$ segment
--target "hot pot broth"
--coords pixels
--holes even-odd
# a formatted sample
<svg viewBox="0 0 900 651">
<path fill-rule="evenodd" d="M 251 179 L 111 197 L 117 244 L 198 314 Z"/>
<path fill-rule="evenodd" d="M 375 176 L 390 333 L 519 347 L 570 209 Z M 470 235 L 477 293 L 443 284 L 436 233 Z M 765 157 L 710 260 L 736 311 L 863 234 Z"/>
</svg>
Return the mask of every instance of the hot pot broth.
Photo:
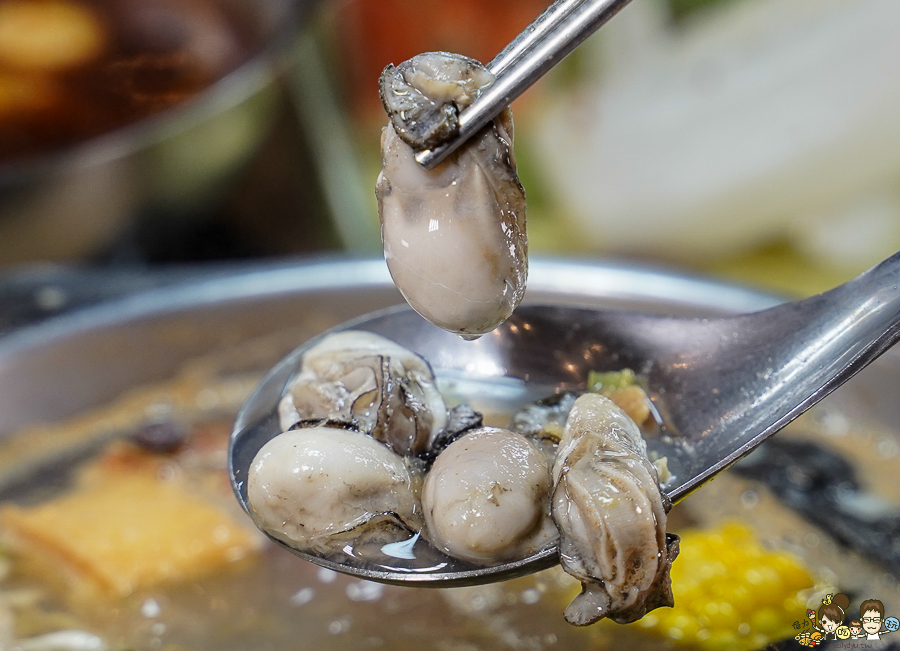
<svg viewBox="0 0 900 651">
<path fill-rule="evenodd" d="M 152 293 L 0 338 L 0 500 L 16 497 L 30 504 L 51 502 L 75 492 L 78 475 L 61 473 L 66 466 L 89 468 L 106 454 L 90 442 L 123 434 L 151 415 L 169 414 L 199 429 L 191 444 L 179 451 L 182 473 L 239 524 L 251 525 L 230 494 L 224 469 L 225 442 L 236 409 L 264 371 L 300 343 L 340 322 L 402 301 L 381 262 L 360 261 L 259 269 Z M 445 590 L 375 586 L 325 572 L 271 544 L 208 575 L 137 589 L 123 597 L 78 600 L 60 586 L 55 566 L 31 569 L 20 562 L 22 556 L 4 545 L 4 564 L 10 570 L 0 584 L 3 630 L 18 638 L 67 629 L 100 635 L 109 649 L 221 649 L 344 648 L 533 649 L 704 648 L 700 642 L 677 643 L 672 634 L 688 639 L 689 627 L 647 629 L 648 618 L 627 627 L 608 622 L 580 629 L 566 624 L 561 613 L 579 587 L 558 569 L 500 584 Z M 727 472 L 674 508 L 669 517 L 670 530 L 683 536 L 694 527 L 711 542 L 727 517 L 752 525 L 753 545 L 796 550 L 823 588 L 875 595 L 892 615 L 900 605 L 897 590 L 885 567 L 838 547 L 829 537 L 772 498 L 762 485 Z M 617 266 L 537 261 L 532 261 L 528 300 L 700 315 L 760 309 L 774 303 L 772 298 L 724 285 Z M 900 416 L 893 394 L 900 371 L 900 362 L 888 354 L 791 428 L 795 435 L 812 435 L 829 446 L 849 451 L 864 482 L 897 505 L 895 424 Z M 678 573 L 691 548 L 709 554 L 693 542 L 673 566 L 675 605 L 706 604 Z M 719 622 L 732 641 L 706 648 L 741 648 L 738 616 Z M 716 586 L 739 607 L 738 583 L 733 574 L 756 566 L 743 564 Z M 803 616 L 803 608 L 780 610 L 787 618 L 778 635 Z M 773 605 L 771 584 L 762 583 L 757 603 Z M 472 400 L 473 407 L 487 412 L 485 403 Z"/>
<path fill-rule="evenodd" d="M 102 638 L 110 649 L 226 649 L 335 648 L 541 649 L 666 648 L 686 648 L 683 644 L 639 623 L 626 626 L 607 623 L 581 629 L 567 625 L 561 612 L 578 589 L 578 583 L 557 569 L 501 584 L 452 589 L 413 589 L 362 582 L 322 570 L 265 541 L 258 550 L 235 562 L 222 563 L 205 575 L 140 587 L 124 595 L 94 594 L 83 598 L 59 580 L 60 569 L 26 562 L 29 552 L 7 547 L 8 574 L 0 585 L 0 612 L 12 625 L 0 633 L 17 639 L 65 629 L 87 631 Z M 175 380 L 137 390 L 110 404 L 50 427 L 28 430 L 0 446 L 0 478 L 4 497 L 27 508 L 60 499 L 78 489 L 78 472 L 48 488 L 46 459 L 78 445 L 67 464 L 87 471 L 110 459 L 133 459 L 134 453 L 161 460 L 157 471 L 162 480 L 178 475 L 244 527 L 251 524 L 231 498 L 225 470 L 225 449 L 234 413 L 257 379 L 256 373 L 226 373 L 213 357 L 192 364 Z M 677 533 L 697 527 L 711 529 L 734 517 L 750 526 L 763 544 L 797 553 L 819 582 L 818 588 L 877 595 L 891 614 L 900 611 L 900 598 L 895 581 L 881 566 L 843 548 L 778 501 L 762 485 L 729 471 L 673 509 L 669 528 Z M 862 377 L 778 436 L 811 438 L 850 457 L 878 493 L 895 506 L 900 506 L 900 491 L 892 477 L 896 467 L 897 441 L 872 407 L 862 411 L 869 393 Z M 162 452 L 150 452 L 130 440 L 149 424 L 172 423 L 191 431 L 186 443 Z M 505 390 L 486 402 L 484 387 L 473 385 L 490 422 L 507 420 L 517 401 Z M 454 377 L 442 384 L 454 401 L 466 397 L 466 383 Z M 22 458 L 42 477 L 32 484 L 21 475 Z M 802 609 L 786 616 L 802 620 Z M 678 606 L 679 583 L 673 586 Z"/>
</svg>

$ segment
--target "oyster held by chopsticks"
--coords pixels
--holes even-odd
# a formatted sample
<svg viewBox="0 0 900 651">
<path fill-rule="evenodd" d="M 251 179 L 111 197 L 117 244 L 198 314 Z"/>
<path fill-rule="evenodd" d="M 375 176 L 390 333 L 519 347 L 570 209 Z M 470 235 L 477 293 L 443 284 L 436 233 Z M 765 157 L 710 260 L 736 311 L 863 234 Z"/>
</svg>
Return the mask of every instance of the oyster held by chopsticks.
<svg viewBox="0 0 900 651">
<path fill-rule="evenodd" d="M 525 229 L 525 195 L 517 176 L 512 152 L 513 124 L 508 109 L 434 170 L 427 170 L 415 161 L 415 151 L 436 146 L 458 131 L 458 116 L 494 78 L 479 62 L 457 54 L 426 53 L 385 69 L 381 79 L 381 96 L 392 122 L 382 131 L 382 168 L 376 185 L 385 257 L 395 283 L 411 306 L 425 318 L 446 330 L 474 338 L 492 330 L 509 317 L 524 295 L 527 273 L 527 239 Z"/>
</svg>

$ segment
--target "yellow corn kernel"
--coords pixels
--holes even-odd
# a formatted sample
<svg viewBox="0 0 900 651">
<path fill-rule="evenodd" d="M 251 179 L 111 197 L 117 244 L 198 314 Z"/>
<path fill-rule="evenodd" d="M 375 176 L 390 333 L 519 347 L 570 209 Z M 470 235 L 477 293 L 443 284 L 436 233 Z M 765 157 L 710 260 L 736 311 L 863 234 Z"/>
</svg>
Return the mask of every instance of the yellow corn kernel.
<svg viewBox="0 0 900 651">
<path fill-rule="evenodd" d="M 745 651 L 761 648 L 773 641 L 794 635 L 792 624 L 804 610 L 804 601 L 800 592 L 813 586 L 814 580 L 797 559 L 787 552 L 764 549 L 755 539 L 751 530 L 739 523 L 727 522 L 712 530 L 695 530 L 682 533 L 681 554 L 672 567 L 671 576 L 676 605 L 670 609 L 658 609 L 642 620 L 640 627 L 679 644 L 713 650 L 730 649 Z"/>
</svg>

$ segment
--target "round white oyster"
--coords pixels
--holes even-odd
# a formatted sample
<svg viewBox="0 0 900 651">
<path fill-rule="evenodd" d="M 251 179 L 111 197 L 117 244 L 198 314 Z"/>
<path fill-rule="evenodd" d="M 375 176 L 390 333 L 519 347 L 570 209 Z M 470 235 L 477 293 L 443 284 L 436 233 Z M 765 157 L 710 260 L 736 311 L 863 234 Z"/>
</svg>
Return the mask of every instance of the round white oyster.
<svg viewBox="0 0 900 651">
<path fill-rule="evenodd" d="M 344 544 L 375 541 L 381 544 L 405 539 L 422 527 L 416 480 L 401 457 L 368 435 L 348 429 L 328 426 L 313 426 L 282 433 L 264 445 L 253 460 L 248 475 L 248 497 L 257 525 L 274 537 L 297 549 L 319 554 L 341 549 Z"/>
<path fill-rule="evenodd" d="M 549 495 L 552 483 L 548 459 L 530 440 L 507 430 L 485 427 L 473 431 L 449 445 L 436 459 L 427 477 L 423 488 L 422 501 L 429 539 L 435 546 L 454 557 L 478 564 L 484 564 L 521 558 L 540 550 L 557 539 L 557 532 L 549 516 Z"/>
</svg>

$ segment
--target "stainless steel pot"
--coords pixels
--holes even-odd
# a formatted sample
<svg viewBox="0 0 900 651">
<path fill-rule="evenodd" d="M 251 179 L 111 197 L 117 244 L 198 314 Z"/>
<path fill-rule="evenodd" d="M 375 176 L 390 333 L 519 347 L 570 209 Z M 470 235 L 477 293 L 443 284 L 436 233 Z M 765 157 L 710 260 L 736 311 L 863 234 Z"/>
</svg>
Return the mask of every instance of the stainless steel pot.
<svg viewBox="0 0 900 651">
<path fill-rule="evenodd" d="M 199 281 L 177 283 L 166 277 L 166 286 L 75 313 L 0 338 L 0 434 L 36 421 L 53 421 L 114 398 L 127 388 L 170 377 L 189 359 L 271 333 L 294 329 L 300 338 L 273 352 L 269 365 L 302 341 L 302 331 L 308 336 L 340 322 L 375 309 L 403 302 L 382 261 L 327 261 L 304 264 L 260 266 L 232 273 L 223 272 Z M 526 301 L 555 302 L 696 314 L 754 310 L 774 304 L 777 298 L 727 284 L 631 266 L 538 260 L 532 262 Z"/>
<path fill-rule="evenodd" d="M 59 420 L 113 400 L 133 388 L 173 377 L 192 359 L 216 351 L 223 355 L 263 336 L 271 343 L 259 356 L 235 360 L 236 368 L 262 371 L 305 338 L 358 314 L 402 302 L 381 260 L 324 260 L 293 264 L 271 264 L 208 272 L 202 277 L 178 281 L 166 276 L 164 285 L 21 328 L 0 337 L 0 436 L 9 437 L 25 426 Z M 218 614 L 209 610 L 210 624 L 192 617 L 181 634 L 195 637 L 197 649 L 300 648 L 569 649 L 662 648 L 660 638 L 648 637 L 637 627 L 600 626 L 577 630 L 561 621 L 564 603 L 555 591 L 541 592 L 551 579 L 525 579 L 482 589 L 430 590 L 375 586 L 321 573 L 314 567 L 273 546 L 257 571 L 222 584 L 232 591 Z M 777 297 L 719 282 L 620 264 L 533 260 L 526 300 L 701 316 L 761 309 L 779 302 Z M 722 476 L 679 505 L 681 522 L 706 522 L 706 518 L 737 517 L 751 524 L 760 536 L 779 545 L 793 545 L 814 572 L 822 572 L 836 588 L 864 598 L 880 598 L 893 615 L 900 606 L 900 590 L 883 568 L 842 548 L 756 488 Z M 900 414 L 892 394 L 900 376 L 900 357 L 888 353 L 821 404 L 849 422 L 876 424 L 884 440 L 872 440 L 873 449 L 900 450 L 892 425 Z M 215 616 L 238 625 L 243 601 L 254 617 L 269 617 L 266 631 L 254 629 L 220 640 Z M 831 422 L 822 429 L 839 444 L 840 428 Z M 128 602 L 120 607 L 138 612 L 141 605 Z M 891 472 L 891 459 L 880 466 Z"/>
</svg>

